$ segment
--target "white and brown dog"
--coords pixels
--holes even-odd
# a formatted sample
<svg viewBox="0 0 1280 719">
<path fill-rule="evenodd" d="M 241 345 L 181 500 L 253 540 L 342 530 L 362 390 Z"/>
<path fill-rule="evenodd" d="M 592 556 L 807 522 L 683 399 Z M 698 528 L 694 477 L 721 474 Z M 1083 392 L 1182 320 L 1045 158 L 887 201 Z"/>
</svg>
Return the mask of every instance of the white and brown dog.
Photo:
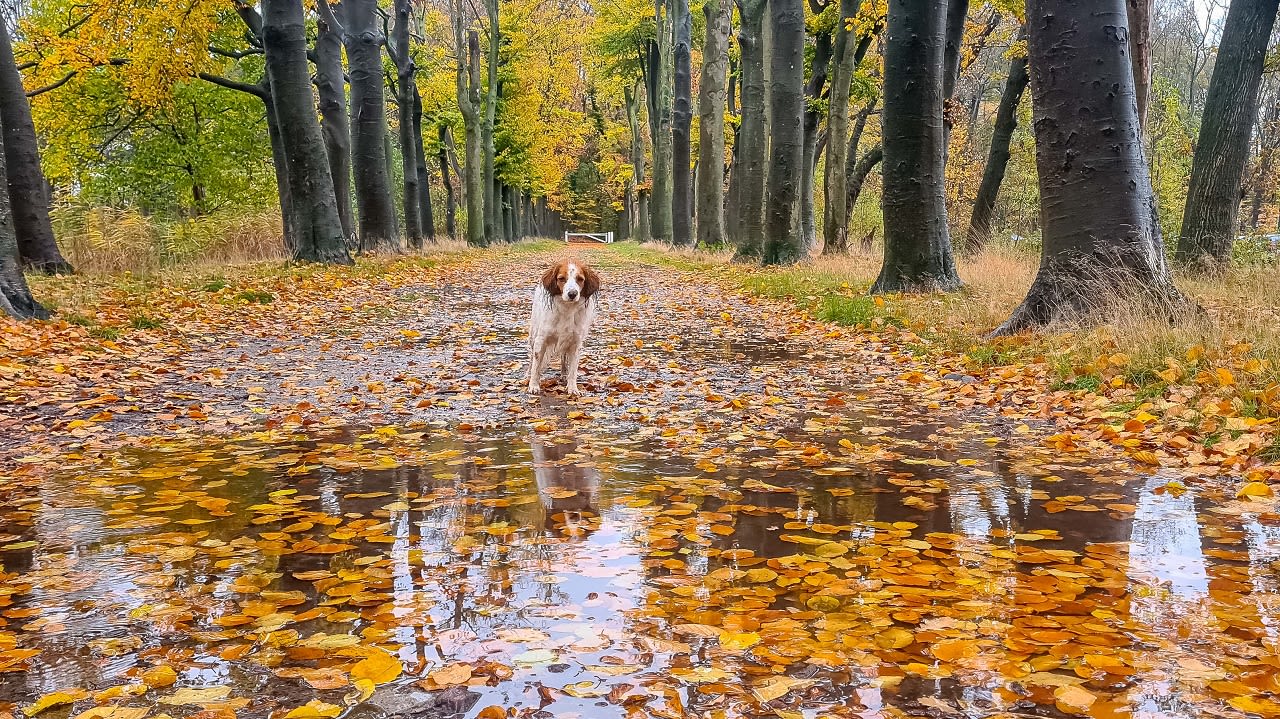
<svg viewBox="0 0 1280 719">
<path fill-rule="evenodd" d="M 580 394 L 577 382 L 578 368 L 582 347 L 596 313 L 596 295 L 600 288 L 601 281 L 599 275 L 584 263 L 577 260 L 566 260 L 557 263 L 546 272 L 533 293 L 529 337 L 530 369 L 528 379 L 528 392 L 535 394 L 540 392 L 541 376 L 555 358 L 560 357 L 568 395 L 575 396 Z"/>
</svg>

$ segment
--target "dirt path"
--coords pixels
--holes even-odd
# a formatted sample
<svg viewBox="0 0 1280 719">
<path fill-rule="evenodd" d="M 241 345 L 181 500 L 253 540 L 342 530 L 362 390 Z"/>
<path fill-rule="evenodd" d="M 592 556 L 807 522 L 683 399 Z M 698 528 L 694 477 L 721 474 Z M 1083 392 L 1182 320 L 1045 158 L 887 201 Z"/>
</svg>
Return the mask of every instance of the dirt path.
<svg viewBox="0 0 1280 719">
<path fill-rule="evenodd" d="M 839 401 L 839 395 L 865 392 L 902 370 L 877 353 L 874 343 L 844 341 L 785 306 L 734 295 L 697 275 L 637 263 L 606 250 L 589 250 L 606 277 L 599 315 L 583 361 L 585 398 L 567 403 L 557 377 L 543 398 L 526 397 L 520 378 L 527 369 L 525 343 L 530 287 L 557 252 L 517 253 L 432 266 L 411 265 L 391 274 L 329 280 L 299 274 L 271 284 L 272 303 L 222 306 L 197 291 L 164 300 L 198 306 L 176 314 L 159 330 L 136 332 L 95 352 L 35 357 L 11 387 L 1 423 L 10 453 L 44 442 L 121 442 L 129 436 L 229 432 L 284 426 L 393 425 L 439 422 L 477 426 L 586 413 L 575 419 L 616 424 L 666 420 L 695 411 L 722 418 L 748 406 L 791 415 Z"/>
</svg>

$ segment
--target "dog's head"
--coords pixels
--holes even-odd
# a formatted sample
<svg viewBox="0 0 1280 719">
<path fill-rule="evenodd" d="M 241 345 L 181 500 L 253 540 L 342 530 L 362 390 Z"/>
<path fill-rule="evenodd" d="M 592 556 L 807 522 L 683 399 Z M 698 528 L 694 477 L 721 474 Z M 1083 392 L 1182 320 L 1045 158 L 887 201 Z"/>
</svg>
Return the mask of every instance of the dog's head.
<svg viewBox="0 0 1280 719">
<path fill-rule="evenodd" d="M 551 297 L 572 303 L 589 300 L 599 291 L 601 283 L 599 275 L 584 263 L 576 259 L 561 261 L 549 268 L 542 278 L 541 283 Z"/>
</svg>

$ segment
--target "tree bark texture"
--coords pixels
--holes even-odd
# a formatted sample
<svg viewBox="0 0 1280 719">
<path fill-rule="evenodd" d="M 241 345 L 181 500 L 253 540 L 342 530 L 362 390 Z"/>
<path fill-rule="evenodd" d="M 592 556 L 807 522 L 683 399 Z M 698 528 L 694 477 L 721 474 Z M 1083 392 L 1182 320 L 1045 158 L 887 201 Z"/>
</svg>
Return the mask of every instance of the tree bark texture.
<svg viewBox="0 0 1280 719">
<path fill-rule="evenodd" d="M 852 78 L 855 68 L 854 58 L 855 50 L 852 33 L 846 22 L 857 14 L 860 3 L 856 0 L 840 0 L 840 16 L 835 29 L 830 99 L 828 115 L 828 148 L 824 176 L 824 202 L 823 254 L 841 254 L 847 251 L 848 215 L 843 200 L 846 190 L 844 169 L 849 150 L 849 102 Z"/>
<path fill-rule="evenodd" d="M 457 202 L 453 184 L 450 175 L 450 164 L 449 149 L 452 144 L 449 127 L 442 123 L 438 127 L 439 145 L 439 162 L 441 170 L 441 179 L 445 194 L 446 209 L 445 224 L 446 235 L 452 239 L 457 237 L 456 210 Z"/>
<path fill-rule="evenodd" d="M 485 234 L 488 242 L 498 241 L 503 234 L 502 211 L 503 204 L 495 167 L 496 158 L 495 133 L 496 114 L 500 95 L 498 74 L 500 55 L 501 34 L 499 12 L 499 0 L 484 0 L 488 20 L 487 77 L 483 107 L 482 139 L 485 222 Z"/>
<path fill-rule="evenodd" d="M 771 147 L 766 189 L 765 212 L 766 234 L 763 260 L 767 264 L 789 264 L 804 259 L 807 250 L 799 226 L 800 197 L 804 160 L 804 125 L 805 103 L 804 62 L 805 29 L 803 0 L 771 0 L 769 7 L 772 45 L 770 53 L 770 90 L 769 94 Z"/>
<path fill-rule="evenodd" d="M 941 0 L 890 0 L 888 8 L 882 125 L 884 163 L 882 201 L 885 252 L 881 274 L 872 288 L 873 293 L 957 290 L 961 283 L 955 267 L 948 230 L 944 188 L 945 150 L 943 64 L 947 4 Z"/>
<path fill-rule="evenodd" d="M 344 32 L 338 12 L 325 0 L 317 0 L 319 15 L 315 45 L 315 83 L 318 94 L 322 131 L 333 180 L 342 230 L 350 243 L 357 236 L 353 214 L 351 183 L 351 135 L 343 57 L 343 38 Z"/>
<path fill-rule="evenodd" d="M 1010 61 L 1008 75 L 997 111 L 987 162 L 975 199 L 964 249 L 966 254 L 973 255 L 980 253 L 991 236 L 990 222 L 1010 157 L 1010 149 L 1012 138 L 1017 127 L 1017 116 L 1019 104 L 1029 82 L 1027 57 L 1019 55 Z"/>
<path fill-rule="evenodd" d="M 725 137 L 724 124 L 727 82 L 729 36 L 731 31 L 732 0 L 707 0 L 703 8 L 706 26 L 699 94 L 699 161 L 701 170 L 697 177 L 696 199 L 697 215 L 697 244 L 703 247 L 720 246 L 725 241 L 724 222 L 724 169 Z"/>
<path fill-rule="evenodd" d="M 402 199 L 405 233 L 411 247 L 421 249 L 423 245 L 419 189 L 420 179 L 417 169 L 422 138 L 415 133 L 416 67 L 413 60 L 410 47 L 411 0 L 393 0 L 394 21 L 391 41 L 388 45 L 388 53 L 396 67 L 397 79 L 396 87 L 397 97 L 398 131 L 401 152 L 402 182 Z"/>
<path fill-rule="evenodd" d="M 672 183 L 673 201 L 673 243 L 678 246 L 687 246 L 693 243 L 691 127 L 692 123 L 691 70 L 691 17 L 688 0 L 672 0 L 673 20 L 673 62 L 674 96 L 672 130 L 673 179 Z"/>
<path fill-rule="evenodd" d="M 33 298 L 23 273 L 14 220 L 10 203 L 7 176 L 7 147 L 0 147 L 0 313 L 19 319 L 46 318 L 50 314 Z M 0 138 L 8 138 L 7 129 L 0 118 Z M 0 18 L 0 26 L 5 23 Z"/>
<path fill-rule="evenodd" d="M 485 232 L 485 197 L 482 158 L 480 103 L 480 66 L 478 33 L 474 30 L 464 33 L 465 14 L 462 0 L 455 0 L 453 21 L 456 47 L 458 54 L 456 72 L 458 104 L 463 120 L 466 144 L 464 169 L 465 200 L 467 209 L 466 226 L 466 242 L 472 246 L 486 246 L 489 240 Z"/>
<path fill-rule="evenodd" d="M 1176 255 L 1179 263 L 1201 270 L 1217 270 L 1230 265 L 1241 195 L 1241 187 L 1249 155 L 1251 138 L 1258 108 L 1258 97 L 1268 45 L 1280 0 L 1233 0 L 1228 11 L 1217 56 L 1207 92 L 1199 136 L 1195 149 L 1186 205 Z"/>
<path fill-rule="evenodd" d="M 361 249 L 365 251 L 399 247 L 396 229 L 396 209 L 392 196 L 386 150 L 388 135 L 386 116 L 385 84 L 383 77 L 382 48 L 385 41 L 376 0 L 344 0 L 346 34 L 345 38 L 349 67 L 353 137 L 353 158 L 356 200 L 358 208 Z"/>
<path fill-rule="evenodd" d="M 1168 312 L 1188 305 L 1173 283 L 1155 223 L 1155 201 L 1144 156 L 1128 44 L 1125 0 L 1031 0 L 1027 4 L 1027 30 L 1041 206 L 1043 245 L 1040 269 L 1027 296 L 996 334 L 1007 334 L 1055 323 L 1096 323 L 1107 319 L 1108 310 L 1141 306 Z"/>
<path fill-rule="evenodd" d="M 351 259 L 347 251 L 339 217 L 333 182 L 312 91 L 307 55 L 305 19 L 301 0 L 263 0 L 263 43 L 272 99 L 279 124 L 288 168 L 289 195 L 296 237 L 293 249 L 295 260 L 349 264 Z"/>
<path fill-rule="evenodd" d="M 766 0 L 740 0 L 741 27 L 739 33 L 742 84 L 741 95 L 741 118 L 738 141 L 738 157 L 733 169 L 737 210 L 736 217 L 730 217 L 738 259 L 758 259 L 764 256 L 765 237 L 763 208 L 765 192 L 768 138 L 766 134 L 765 111 L 766 94 L 764 65 L 763 28 Z"/>
<path fill-rule="evenodd" d="M 39 146 L 21 74 L 16 64 L 7 26 L 0 18 L 0 120 L 4 126 L 3 142 L 7 169 L 7 185 L 12 226 L 22 265 L 33 270 L 51 274 L 72 272 L 72 267 L 63 257 L 57 246 L 49 214 L 50 200 L 47 181 L 40 165 Z"/>
<path fill-rule="evenodd" d="M 970 4 L 969 0 L 948 0 L 943 63 L 943 93 L 944 145 L 949 146 L 950 136 L 954 121 L 953 99 L 960 72 L 962 49 L 966 21 Z"/>
<path fill-rule="evenodd" d="M 655 11 L 658 17 L 656 38 L 647 43 L 646 71 L 645 77 L 652 143 L 652 157 L 653 161 L 650 205 L 652 238 L 670 244 L 674 238 L 673 139 L 673 103 L 672 20 L 668 4 L 671 0 L 655 0 Z"/>
<path fill-rule="evenodd" d="M 1140 127 L 1146 128 L 1152 70 L 1152 52 L 1150 40 L 1152 21 L 1153 0 L 1126 0 L 1126 9 L 1129 26 L 1130 54 L 1131 65 L 1135 83 L 1135 92 Z"/>
<path fill-rule="evenodd" d="M 418 179 L 418 195 L 419 225 L 426 240 L 434 242 L 436 238 L 434 214 L 430 188 L 430 175 L 426 158 L 425 139 L 423 132 L 423 106 L 420 92 L 416 84 L 410 85 L 413 103 L 413 137 L 415 161 L 415 169 Z"/>
<path fill-rule="evenodd" d="M 633 238 L 645 243 L 651 239 L 648 199 L 648 191 L 644 188 L 646 169 L 646 158 L 640 118 L 640 102 L 639 93 L 643 91 L 644 82 L 638 79 L 631 87 L 625 90 L 626 109 L 631 138 L 631 157 L 633 173 L 631 185 L 635 194 L 635 204 L 632 210 Z"/>
<path fill-rule="evenodd" d="M 799 191 L 801 239 L 806 256 L 817 246 L 815 183 L 822 113 L 819 107 L 826 87 L 830 64 L 833 53 L 833 34 L 822 32 L 815 38 L 810 77 L 806 87 L 803 125 L 804 139 Z"/>
</svg>

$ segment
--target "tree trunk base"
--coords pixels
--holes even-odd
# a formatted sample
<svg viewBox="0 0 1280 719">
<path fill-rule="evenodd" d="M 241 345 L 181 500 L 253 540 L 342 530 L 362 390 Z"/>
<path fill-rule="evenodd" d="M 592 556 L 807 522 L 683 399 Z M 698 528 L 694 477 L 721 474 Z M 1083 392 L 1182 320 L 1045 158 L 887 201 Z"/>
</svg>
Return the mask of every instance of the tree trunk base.
<svg viewBox="0 0 1280 719">
<path fill-rule="evenodd" d="M 16 287 L 8 283 L 0 282 L 0 315 L 8 315 L 20 320 L 31 319 L 46 319 L 50 318 L 50 312 L 35 300 L 26 286 Z"/>
<path fill-rule="evenodd" d="M 51 276 L 58 275 L 70 275 L 74 274 L 74 269 L 72 265 L 64 259 L 59 258 L 55 260 L 47 260 L 43 261 L 31 260 L 24 262 L 24 269 L 28 271 Z"/>
<path fill-rule="evenodd" d="M 962 288 L 963 284 L 953 268 L 939 267 L 922 271 L 912 268 L 885 265 L 875 283 L 870 290 L 870 294 L 923 294 L 939 292 L 953 292 Z"/>
<path fill-rule="evenodd" d="M 1113 269 L 1100 271 L 1095 268 L 1082 267 L 1077 263 L 1074 267 L 1042 267 L 1023 302 L 991 336 L 1001 337 L 1052 327 L 1069 327 L 1095 326 L 1106 322 L 1120 313 L 1148 316 L 1172 323 L 1204 320 L 1208 316 L 1201 307 L 1187 297 L 1174 285 L 1171 277 L 1157 278 Z M 1099 279 L 1101 273 L 1112 276 Z M 1104 287 L 1107 291 L 1099 292 L 1098 287 Z"/>
</svg>

